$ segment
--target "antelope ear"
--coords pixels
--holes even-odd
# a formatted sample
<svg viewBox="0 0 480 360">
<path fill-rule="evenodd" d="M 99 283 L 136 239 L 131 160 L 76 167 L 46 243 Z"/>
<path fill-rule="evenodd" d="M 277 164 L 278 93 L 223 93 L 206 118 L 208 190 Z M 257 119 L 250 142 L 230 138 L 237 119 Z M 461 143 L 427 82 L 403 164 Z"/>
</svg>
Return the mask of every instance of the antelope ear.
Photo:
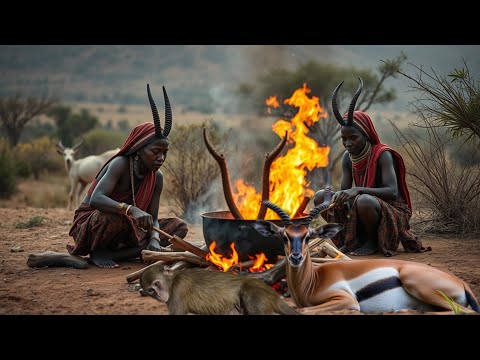
<svg viewBox="0 0 480 360">
<path fill-rule="evenodd" d="M 56 149 L 58 154 L 62 155 L 63 157 L 64 153 L 63 150 L 57 147 L 57 149 Z"/>
<path fill-rule="evenodd" d="M 256 231 L 260 233 L 261 235 L 267 237 L 278 236 L 282 233 L 283 227 L 280 227 L 271 222 L 263 220 L 256 220 L 252 225 Z"/>
<path fill-rule="evenodd" d="M 311 230 L 311 237 L 314 238 L 316 237 L 321 238 L 330 238 L 337 234 L 343 227 L 343 225 L 342 224 L 334 223 L 329 223 L 324 225 L 323 225 Z"/>
</svg>

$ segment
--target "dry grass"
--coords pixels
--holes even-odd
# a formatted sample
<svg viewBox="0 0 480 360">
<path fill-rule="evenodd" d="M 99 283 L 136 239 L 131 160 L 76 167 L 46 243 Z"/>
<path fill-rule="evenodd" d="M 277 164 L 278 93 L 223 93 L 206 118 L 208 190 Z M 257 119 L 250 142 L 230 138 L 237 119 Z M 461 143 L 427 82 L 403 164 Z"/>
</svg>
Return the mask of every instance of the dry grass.
<svg viewBox="0 0 480 360">
<path fill-rule="evenodd" d="M 66 173 L 64 176 L 60 175 L 51 175 L 47 177 L 41 177 L 39 181 L 36 181 L 32 179 L 23 180 L 19 180 L 17 184 L 17 191 L 10 199 L 0 201 L 0 207 L 11 207 L 26 206 L 47 208 L 62 207 L 66 207 L 68 202 L 69 182 Z"/>
</svg>

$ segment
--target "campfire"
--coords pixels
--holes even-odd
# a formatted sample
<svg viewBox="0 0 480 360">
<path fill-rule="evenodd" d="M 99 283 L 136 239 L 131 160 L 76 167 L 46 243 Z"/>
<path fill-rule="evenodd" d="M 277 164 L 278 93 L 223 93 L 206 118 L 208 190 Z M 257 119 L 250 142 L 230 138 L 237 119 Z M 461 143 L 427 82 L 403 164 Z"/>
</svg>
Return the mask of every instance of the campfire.
<svg viewBox="0 0 480 360">
<path fill-rule="evenodd" d="M 281 221 L 276 213 L 260 203 L 264 200 L 269 200 L 284 209 L 291 217 L 293 222 L 300 222 L 307 216 L 303 212 L 314 194 L 306 180 L 307 171 L 328 165 L 329 146 L 319 146 L 315 140 L 307 136 L 311 125 L 328 115 L 320 105 L 318 96 L 307 97 L 311 90 L 304 84 L 302 88 L 297 89 L 290 98 L 284 100 L 284 103 L 299 109 L 290 121 L 281 119 L 273 124 L 272 129 L 281 139 L 273 151 L 266 154 L 263 168 L 261 193 L 241 179 L 236 179 L 232 189 L 224 155 L 217 152 L 210 143 L 205 128 L 203 134 L 207 149 L 218 163 L 220 168 L 224 195 L 229 211 L 221 211 L 202 214 L 204 235 L 206 248 L 198 248 L 180 238 L 170 236 L 159 229 L 155 229 L 169 237 L 172 244 L 188 252 L 159 252 L 143 251 L 142 256 L 143 260 L 166 264 L 175 269 L 194 265 L 223 271 L 248 272 L 273 286 L 284 278 L 283 241 L 277 238 L 264 238 L 250 225 L 257 220 L 268 220 L 279 225 Z M 320 262 L 333 260 L 326 258 L 347 257 L 340 253 L 329 239 L 316 239 L 310 243 L 310 251 L 316 251 L 316 257 Z M 279 102 L 274 95 L 266 100 L 269 112 L 271 107 L 279 107 Z M 142 270 L 127 276 L 129 282 L 138 279 Z M 291 145 L 285 155 L 279 156 L 287 143 Z"/>
</svg>

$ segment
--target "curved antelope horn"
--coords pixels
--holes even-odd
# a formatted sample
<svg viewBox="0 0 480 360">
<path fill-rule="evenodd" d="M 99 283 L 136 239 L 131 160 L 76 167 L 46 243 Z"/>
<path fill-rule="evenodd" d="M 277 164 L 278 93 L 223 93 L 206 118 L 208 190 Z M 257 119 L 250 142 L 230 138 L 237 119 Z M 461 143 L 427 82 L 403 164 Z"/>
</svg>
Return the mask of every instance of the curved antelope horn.
<svg viewBox="0 0 480 360">
<path fill-rule="evenodd" d="M 353 115 L 355 108 L 356 103 L 363 89 L 363 81 L 359 76 L 358 78 L 360 82 L 359 86 L 352 100 L 348 111 L 348 115 L 346 123 L 346 126 L 353 126 Z"/>
<path fill-rule="evenodd" d="M 83 144 L 83 140 L 82 140 L 71 148 L 73 149 L 71 150 L 77 151 L 82 144 Z"/>
<path fill-rule="evenodd" d="M 285 211 L 275 204 L 267 200 L 268 201 L 262 201 L 262 205 L 264 205 L 277 213 L 280 217 L 282 221 L 285 226 L 293 224 L 293 223 L 290 217 Z"/>
<path fill-rule="evenodd" d="M 331 198 L 330 176 L 327 172 L 325 184 L 326 183 L 324 195 L 324 201 L 320 204 L 314 207 L 310 212 L 308 216 L 302 223 L 304 225 L 308 227 L 313 219 L 314 218 L 321 212 L 327 208 L 329 206 Z"/>
<path fill-rule="evenodd" d="M 263 169 L 262 184 L 262 204 L 258 213 L 257 218 L 263 220 L 266 214 L 267 210 L 267 206 L 263 204 L 263 201 L 269 200 L 269 191 L 270 193 L 269 182 L 270 168 L 273 161 L 280 153 L 283 149 L 286 143 L 288 136 L 288 132 L 287 130 L 283 139 L 275 148 L 271 153 L 267 153 L 266 156 Z"/>
<path fill-rule="evenodd" d="M 165 88 L 163 85 L 163 90 L 165 106 L 165 127 L 163 133 L 163 137 L 167 137 L 172 127 L 172 122 L 173 120 L 171 108 L 168 96 Z"/>
<path fill-rule="evenodd" d="M 334 115 L 336 119 L 340 124 L 342 126 L 346 126 L 346 124 L 343 118 L 338 109 L 337 97 L 337 93 L 339 89 L 344 82 L 345 81 L 343 81 L 339 83 L 335 89 L 332 96 L 332 108 Z"/>
<path fill-rule="evenodd" d="M 155 133 L 158 138 L 162 138 L 164 137 L 162 132 L 160 120 L 156 106 L 152 96 L 150 90 L 149 84 L 147 84 L 147 91 L 150 104 L 152 112 L 154 124 L 155 126 Z"/>
<path fill-rule="evenodd" d="M 65 146 L 63 144 L 61 140 L 60 139 L 57 145 L 57 147 L 63 151 L 65 150 Z"/>
<path fill-rule="evenodd" d="M 238 209 L 233 199 L 233 197 L 225 158 L 223 154 L 220 155 L 213 147 L 209 141 L 206 132 L 205 126 L 203 130 L 203 135 L 206 146 L 208 150 L 217 162 L 219 164 L 220 168 L 225 199 L 230 211 L 235 219 L 244 219 L 241 213 Z"/>
</svg>

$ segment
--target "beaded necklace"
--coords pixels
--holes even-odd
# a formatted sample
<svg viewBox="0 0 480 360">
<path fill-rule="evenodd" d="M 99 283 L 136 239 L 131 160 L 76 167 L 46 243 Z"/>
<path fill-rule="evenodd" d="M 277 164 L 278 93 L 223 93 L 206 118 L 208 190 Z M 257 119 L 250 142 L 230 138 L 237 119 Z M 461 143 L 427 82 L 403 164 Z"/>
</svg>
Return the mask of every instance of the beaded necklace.
<svg viewBox="0 0 480 360">
<path fill-rule="evenodd" d="M 372 151 L 372 147 L 370 142 L 366 141 L 365 147 L 363 149 L 360 154 L 356 155 L 349 154 L 350 159 L 352 163 L 352 179 L 356 180 L 353 173 L 354 167 L 355 167 L 360 179 L 361 179 L 362 187 L 365 187 L 367 178 L 367 172 L 370 162 Z M 365 165 L 364 169 L 357 170 L 357 169 L 361 168 L 364 163 Z"/>
</svg>

